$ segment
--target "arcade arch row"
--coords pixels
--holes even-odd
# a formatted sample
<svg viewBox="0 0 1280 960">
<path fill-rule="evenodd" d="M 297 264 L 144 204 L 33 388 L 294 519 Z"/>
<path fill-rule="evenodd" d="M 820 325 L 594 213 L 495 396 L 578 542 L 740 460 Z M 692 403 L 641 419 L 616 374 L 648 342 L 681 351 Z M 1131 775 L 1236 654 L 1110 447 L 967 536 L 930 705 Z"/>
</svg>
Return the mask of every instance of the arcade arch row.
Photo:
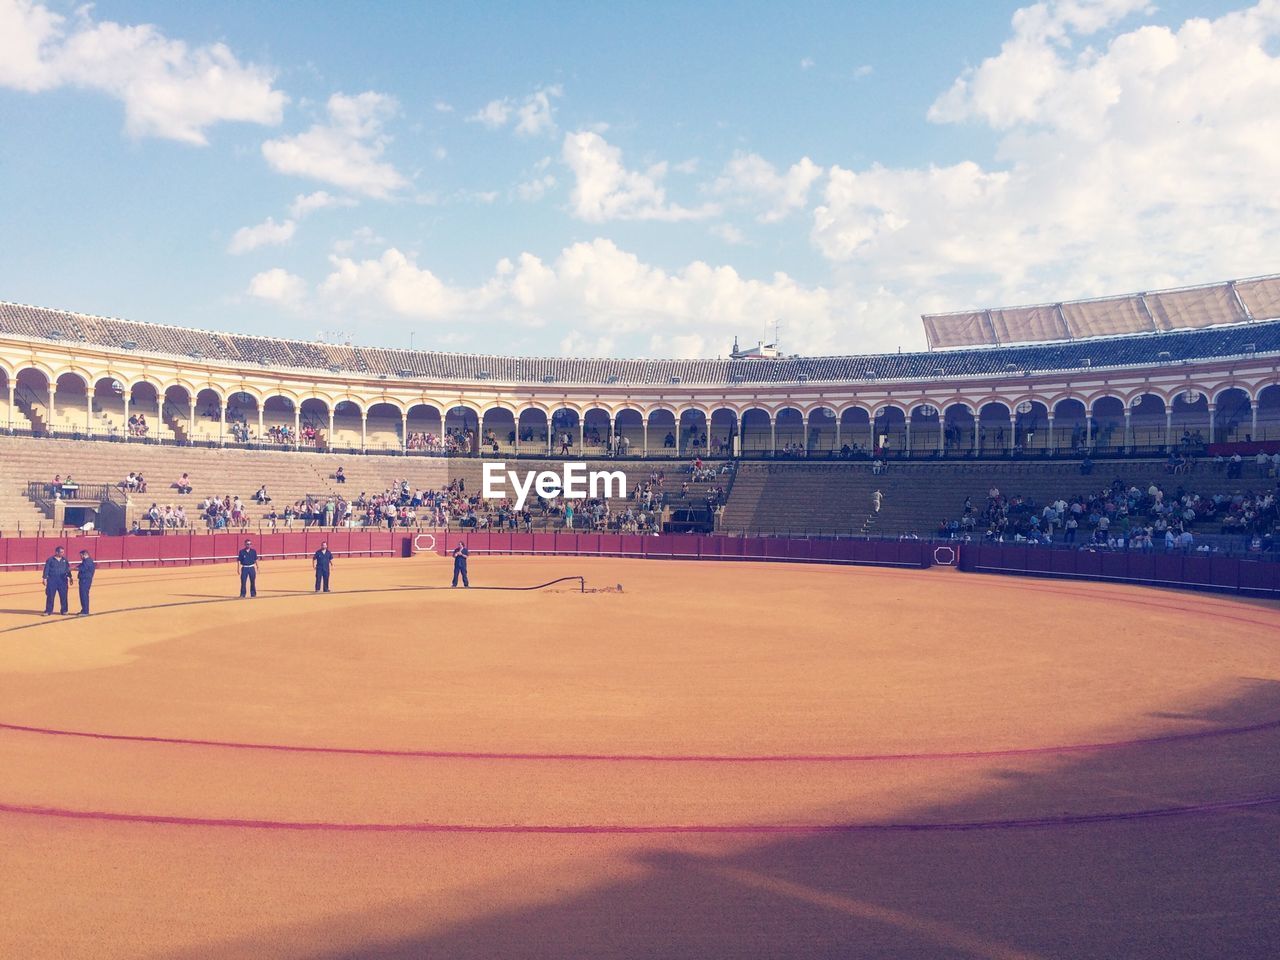
<svg viewBox="0 0 1280 960">
<path fill-rule="evenodd" d="M 249 443 L 375 451 L 591 455 L 611 450 L 635 456 L 705 454 L 821 453 L 867 451 L 917 455 L 1001 454 L 1014 451 L 1051 452 L 1079 449 L 1151 450 L 1175 448 L 1185 438 L 1203 442 L 1280 439 L 1280 379 L 1255 384 L 1191 382 L 1172 389 L 1099 390 L 1091 394 L 948 396 L 884 401 L 669 402 L 472 399 L 468 398 L 371 396 L 351 393 L 262 389 L 246 382 L 233 385 L 99 375 L 31 363 L 10 371 L 0 364 L 0 426 L 11 431 L 228 444 Z M 141 416 L 144 429 L 131 426 Z"/>
</svg>

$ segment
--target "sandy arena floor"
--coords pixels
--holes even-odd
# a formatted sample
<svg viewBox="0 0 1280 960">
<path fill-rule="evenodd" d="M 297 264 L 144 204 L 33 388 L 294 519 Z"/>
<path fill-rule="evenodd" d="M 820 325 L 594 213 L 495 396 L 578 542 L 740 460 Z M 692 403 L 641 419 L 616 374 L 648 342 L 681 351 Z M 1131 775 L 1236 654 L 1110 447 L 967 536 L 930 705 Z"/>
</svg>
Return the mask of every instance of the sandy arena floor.
<svg viewBox="0 0 1280 960">
<path fill-rule="evenodd" d="M 93 618 L 42 618 L 38 575 L 0 575 L 0 958 L 550 958 L 693 957 L 1273 958 L 1280 955 L 1280 607 L 1217 597 L 1090 584 L 828 566 L 473 557 L 474 585 L 531 585 L 574 573 L 624 592 L 448 590 L 444 559 L 339 561 L 332 595 L 312 595 L 306 564 L 265 563 L 257 601 L 238 601 L 232 567 L 100 572 Z"/>
</svg>

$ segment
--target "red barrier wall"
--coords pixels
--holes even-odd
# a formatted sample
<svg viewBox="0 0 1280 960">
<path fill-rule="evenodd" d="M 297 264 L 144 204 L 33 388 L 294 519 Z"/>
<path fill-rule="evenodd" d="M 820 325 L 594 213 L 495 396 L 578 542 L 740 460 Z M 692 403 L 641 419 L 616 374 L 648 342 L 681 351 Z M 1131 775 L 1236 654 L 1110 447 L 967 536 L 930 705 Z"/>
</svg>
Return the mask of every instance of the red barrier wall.
<svg viewBox="0 0 1280 960">
<path fill-rule="evenodd" d="M 88 549 L 100 567 L 140 567 L 233 561 L 245 538 L 239 534 L 167 534 L 163 536 L 104 537 L 100 536 L 54 536 L 0 539 L 0 570 L 38 569 L 58 545 L 62 545 L 74 562 L 80 549 Z M 316 530 L 250 536 L 262 560 L 307 557 L 314 551 L 322 540 L 327 540 L 330 550 L 338 557 L 400 556 L 405 554 L 410 534 L 380 531 Z"/>
<path fill-rule="evenodd" d="M 1076 578 L 1208 590 L 1280 598 L 1280 562 L 1196 554 L 1167 553 L 1149 554 L 1137 552 L 1111 553 L 1078 550 L 1050 549 L 1008 544 L 973 544 L 960 547 L 960 568 L 965 571 Z"/>
<path fill-rule="evenodd" d="M 435 553 L 447 554 L 459 540 L 466 541 L 470 555 L 535 554 L 693 560 L 757 560 L 832 563 L 923 568 L 932 565 L 933 545 L 923 541 L 814 540 L 783 538 L 735 538 L 716 535 L 673 534 L 654 536 L 561 532 L 531 534 L 481 531 L 471 532 L 450 531 L 435 534 Z"/>
</svg>

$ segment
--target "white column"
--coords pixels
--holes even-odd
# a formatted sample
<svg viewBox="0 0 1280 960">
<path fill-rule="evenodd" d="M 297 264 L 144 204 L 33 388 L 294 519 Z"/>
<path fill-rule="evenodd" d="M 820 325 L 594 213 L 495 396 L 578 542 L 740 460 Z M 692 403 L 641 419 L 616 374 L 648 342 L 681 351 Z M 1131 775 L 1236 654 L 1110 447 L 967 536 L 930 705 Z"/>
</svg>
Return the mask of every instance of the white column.
<svg viewBox="0 0 1280 960">
<path fill-rule="evenodd" d="M 228 398 L 224 397 L 220 399 L 220 419 L 219 444 L 224 446 L 225 440 L 227 410 L 229 402 Z M 125 409 L 126 421 L 128 416 L 128 400 L 126 396 L 126 411 Z"/>
<path fill-rule="evenodd" d="M 875 415 L 873 413 L 869 415 L 869 432 L 870 436 L 869 451 L 874 457 L 876 448 L 876 438 Z"/>
<path fill-rule="evenodd" d="M 1258 412 L 1257 401 L 1251 397 L 1250 401 L 1251 409 L 1251 428 L 1250 435 L 1255 441 L 1258 439 L 1257 432 L 1257 416 Z"/>
<path fill-rule="evenodd" d="M 776 456 L 776 421 L 770 412 L 769 416 L 770 420 L 770 430 L 771 442 L 770 446 L 771 456 Z"/>
<path fill-rule="evenodd" d="M 190 398 L 190 413 L 187 431 L 188 442 L 193 442 L 196 434 L 195 428 L 197 416 L 197 403 L 196 398 L 193 394 Z"/>
<path fill-rule="evenodd" d="M 841 416 L 837 415 L 835 422 L 835 450 L 838 453 L 842 446 L 841 437 Z"/>
<path fill-rule="evenodd" d="M 578 455 L 583 457 L 585 446 L 585 422 L 584 415 L 579 415 L 579 434 Z"/>
<path fill-rule="evenodd" d="M 938 408 L 938 422 L 939 426 L 938 447 L 938 453 L 940 457 L 945 455 L 946 447 L 945 448 L 946 436 L 945 409 Z"/>
<path fill-rule="evenodd" d="M 554 436 L 553 419 L 552 414 L 547 414 L 547 454 L 549 458 L 553 453 Z"/>
<path fill-rule="evenodd" d="M 367 410 L 361 410 L 361 451 L 363 454 L 366 450 L 367 442 Z"/>
<path fill-rule="evenodd" d="M 264 414 L 264 406 L 265 400 L 260 400 L 257 404 L 258 421 L 257 442 L 263 443 L 265 439 Z"/>
<path fill-rule="evenodd" d="M 513 411 L 513 418 L 515 438 L 514 443 L 514 452 L 518 457 L 520 450 L 520 410 Z"/>
<path fill-rule="evenodd" d="M 680 435 L 681 417 L 678 413 L 674 418 L 675 455 L 678 457 L 680 455 L 681 447 Z"/>
<path fill-rule="evenodd" d="M 293 441 L 294 449 L 297 450 L 300 445 L 300 402 L 294 404 L 295 417 L 294 426 Z"/>
<path fill-rule="evenodd" d="M 407 453 L 408 449 L 407 445 L 408 439 L 408 410 L 406 409 L 402 411 L 402 453 Z"/>
<path fill-rule="evenodd" d="M 1209 402 L 1208 406 L 1209 427 L 1208 436 L 1208 442 L 1211 444 L 1215 442 L 1215 404 Z"/>
<path fill-rule="evenodd" d="M 1085 419 L 1086 423 L 1086 448 L 1091 449 L 1093 445 L 1092 423 L 1092 419 L 1091 411 L 1086 407 L 1086 415 Z"/>
<path fill-rule="evenodd" d="M 11 434 L 13 428 L 13 412 L 16 401 L 16 384 L 11 378 L 8 384 L 9 409 L 8 414 L 8 429 Z"/>
<path fill-rule="evenodd" d="M 642 449 L 644 458 L 648 458 L 648 417 L 645 415 L 642 419 L 643 441 Z"/>
<path fill-rule="evenodd" d="M 905 431 L 905 452 L 907 457 L 909 458 L 911 454 L 911 416 L 909 412 L 904 421 Z"/>
<path fill-rule="evenodd" d="M 128 423 L 130 412 L 130 404 L 131 396 L 129 391 L 126 387 L 122 395 L 124 406 L 124 417 L 125 423 L 123 428 L 124 432 L 124 441 L 128 442 L 130 435 Z"/>
<path fill-rule="evenodd" d="M 1172 408 L 1173 407 L 1167 405 L 1166 410 L 1166 434 L 1165 438 L 1166 444 L 1166 448 L 1172 448 L 1173 444 Z"/>
<path fill-rule="evenodd" d="M 981 430 L 980 411 L 976 411 L 973 415 L 973 429 L 974 433 L 973 446 L 973 451 L 975 455 L 979 454 L 981 450 Z"/>
<path fill-rule="evenodd" d="M 335 415 L 334 408 L 331 404 L 328 411 L 329 415 L 329 428 L 326 440 L 326 450 L 332 449 L 334 441 L 335 421 Z"/>
<path fill-rule="evenodd" d="M 1051 454 L 1056 452 L 1054 432 L 1054 415 L 1050 412 L 1047 416 L 1047 427 L 1046 448 Z"/>
<path fill-rule="evenodd" d="M 57 415 L 56 408 L 56 386 L 53 382 L 49 382 L 48 387 L 48 400 L 49 420 L 48 427 L 51 433 L 55 427 L 54 424 Z"/>
<path fill-rule="evenodd" d="M 1126 405 L 1124 412 L 1124 444 L 1125 452 L 1128 452 L 1133 446 L 1133 439 L 1131 417 L 1131 409 Z"/>
<path fill-rule="evenodd" d="M 1011 455 L 1014 453 L 1017 441 L 1017 421 L 1015 416 L 1011 415 L 1009 423 L 1009 434 L 1007 452 Z"/>
<path fill-rule="evenodd" d="M 93 414 L 92 406 L 93 400 L 92 393 L 86 391 L 86 434 L 90 434 L 92 430 Z"/>
</svg>

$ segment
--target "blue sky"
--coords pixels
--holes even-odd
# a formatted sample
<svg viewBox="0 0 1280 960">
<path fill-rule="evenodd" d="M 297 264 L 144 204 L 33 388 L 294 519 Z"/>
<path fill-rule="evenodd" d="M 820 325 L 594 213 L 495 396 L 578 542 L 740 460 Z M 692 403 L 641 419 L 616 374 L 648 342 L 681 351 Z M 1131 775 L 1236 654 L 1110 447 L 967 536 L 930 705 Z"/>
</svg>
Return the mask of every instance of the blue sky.
<svg viewBox="0 0 1280 960">
<path fill-rule="evenodd" d="M 787 352 L 850 352 L 921 348 L 920 312 L 1115 293 L 1280 271 L 1280 117 L 1280 4 L 1051 0 L 1044 3 L 792 4 L 385 4 L 100 2 L 93 6 L 0 0 L 0 299 L 218 329 L 424 347 L 496 353 L 721 356 L 733 338 L 764 338 L 779 319 Z"/>
</svg>

